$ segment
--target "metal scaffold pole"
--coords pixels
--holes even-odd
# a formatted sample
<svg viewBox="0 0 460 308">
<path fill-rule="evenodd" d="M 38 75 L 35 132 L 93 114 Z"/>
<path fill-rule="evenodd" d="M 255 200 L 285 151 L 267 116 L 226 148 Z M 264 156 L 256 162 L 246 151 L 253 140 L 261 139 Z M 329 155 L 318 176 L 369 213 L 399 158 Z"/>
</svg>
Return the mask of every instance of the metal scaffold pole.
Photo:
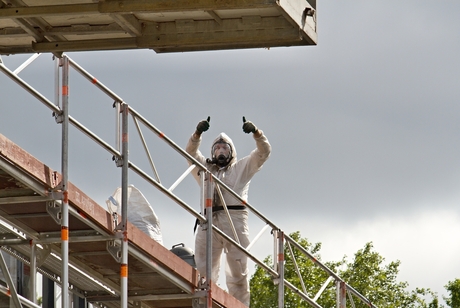
<svg viewBox="0 0 460 308">
<path fill-rule="evenodd" d="M 30 294 L 29 298 L 33 303 L 37 303 L 37 295 L 35 291 L 36 289 L 37 262 L 37 255 L 36 257 L 37 248 L 36 244 L 34 240 L 30 240 L 31 253 L 30 260 L 30 276 L 29 289 L 33 291 Z"/>
<path fill-rule="evenodd" d="M 346 308 L 346 291 L 347 293 L 346 285 L 344 281 L 339 280 L 337 281 L 336 282 L 337 300 L 337 308 Z"/>
<path fill-rule="evenodd" d="M 123 103 L 121 106 L 122 120 L 122 184 L 122 233 L 122 257 L 120 269 L 121 295 L 121 303 L 120 307 L 127 308 L 128 298 L 128 246 L 127 223 L 128 221 L 127 216 L 128 208 L 127 210 L 128 202 L 128 170 L 129 166 L 128 153 L 128 120 L 129 106 Z"/>
<path fill-rule="evenodd" d="M 284 233 L 283 231 L 279 231 L 277 232 L 276 232 L 278 240 L 278 272 L 279 276 L 278 293 L 278 308 L 284 308 L 284 260 L 285 262 L 284 253 Z"/>
<path fill-rule="evenodd" d="M 205 215 L 207 219 L 206 228 L 206 277 L 206 303 L 205 308 L 212 308 L 212 288 L 211 290 L 212 280 L 212 229 L 213 220 L 212 205 L 212 191 L 213 193 L 212 177 L 209 172 L 205 172 L 204 187 L 203 186 L 205 197 L 204 201 Z"/>
<path fill-rule="evenodd" d="M 62 209 L 61 232 L 61 238 L 62 270 L 61 282 L 62 294 L 62 308 L 69 308 L 68 286 L 69 280 L 68 264 L 69 266 L 69 244 L 68 240 L 69 235 L 68 190 L 68 149 L 69 127 L 68 95 L 69 93 L 69 63 L 68 58 L 65 56 L 61 59 L 62 63 L 62 142 L 62 180 L 61 184 L 62 198 Z"/>
</svg>

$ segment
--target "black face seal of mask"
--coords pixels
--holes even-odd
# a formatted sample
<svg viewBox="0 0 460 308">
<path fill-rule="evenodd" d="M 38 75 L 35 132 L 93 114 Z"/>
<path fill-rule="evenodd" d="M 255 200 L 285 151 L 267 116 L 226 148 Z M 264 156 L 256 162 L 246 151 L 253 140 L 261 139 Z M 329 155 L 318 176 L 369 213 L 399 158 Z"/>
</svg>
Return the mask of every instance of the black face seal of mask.
<svg viewBox="0 0 460 308">
<path fill-rule="evenodd" d="M 220 167 L 225 167 L 230 161 L 230 157 L 226 157 L 225 155 L 221 154 L 220 155 L 216 157 L 216 165 L 218 165 Z"/>
</svg>

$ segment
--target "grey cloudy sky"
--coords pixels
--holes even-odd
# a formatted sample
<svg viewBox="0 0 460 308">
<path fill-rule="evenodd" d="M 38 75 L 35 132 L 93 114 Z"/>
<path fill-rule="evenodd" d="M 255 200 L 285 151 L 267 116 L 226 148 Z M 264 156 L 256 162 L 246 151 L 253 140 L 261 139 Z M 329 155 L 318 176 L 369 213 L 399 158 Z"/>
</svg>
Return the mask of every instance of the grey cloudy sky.
<svg viewBox="0 0 460 308">
<path fill-rule="evenodd" d="M 241 129 L 243 115 L 264 131 L 272 144 L 272 156 L 251 184 L 249 202 L 288 233 L 298 231 L 312 242 L 323 242 L 323 260 L 338 260 L 344 255 L 350 257 L 367 242 L 373 241 L 376 250 L 389 261 L 402 260 L 400 279 L 410 282 L 410 288 L 428 287 L 442 294 L 448 281 L 460 277 L 460 243 L 457 238 L 460 233 L 460 137 L 460 58 L 460 1 L 333 1 L 318 1 L 318 46 L 169 54 L 156 54 L 152 51 L 73 53 L 68 55 L 111 89 L 179 145 L 184 146 L 199 120 L 211 115 L 211 129 L 204 135 L 203 152 L 207 154 L 211 142 L 222 130 L 232 137 L 240 157 L 252 150 L 254 143 Z M 55 169 L 59 170 L 60 132 L 49 111 L 4 76 L 0 74 L 1 107 L 0 132 Z M 70 180 L 102 204 L 119 184 L 119 171 L 106 153 L 72 130 Z M 70 90 L 71 115 L 107 140 L 113 140 L 113 115 L 110 100 L 73 71 Z M 162 221 L 165 245 L 170 246 L 182 241 L 193 247 L 192 220 L 164 197 L 142 184 L 134 174 L 130 180 L 146 194 Z M 164 185 L 168 187 L 187 167 L 182 157 L 172 158 L 156 137 L 147 137 Z M 19 75 L 50 99 L 53 99 L 53 66 L 50 55 L 45 54 Z M 191 178 L 178 188 L 187 202 L 197 206 L 199 200 L 197 186 Z M 132 136 L 131 159 L 144 168 L 150 168 Z M 2 58 L 12 70 L 27 57 L 11 56 Z M 257 233 L 259 224 L 251 219 L 252 236 Z"/>
</svg>

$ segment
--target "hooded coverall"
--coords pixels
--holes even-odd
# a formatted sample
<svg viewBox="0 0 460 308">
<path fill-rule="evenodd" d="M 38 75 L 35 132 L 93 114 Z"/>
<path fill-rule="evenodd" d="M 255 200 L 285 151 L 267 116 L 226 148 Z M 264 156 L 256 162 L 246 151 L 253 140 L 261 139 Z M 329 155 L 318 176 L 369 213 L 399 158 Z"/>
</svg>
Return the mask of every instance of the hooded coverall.
<svg viewBox="0 0 460 308">
<path fill-rule="evenodd" d="M 247 156 L 237 161 L 235 146 L 232 141 L 225 133 L 221 133 L 214 141 L 213 145 L 221 139 L 230 144 L 232 151 L 232 157 L 228 165 L 221 168 L 214 164 L 209 163 L 199 150 L 201 139 L 192 135 L 186 147 L 187 152 L 202 164 L 218 178 L 246 201 L 248 200 L 248 190 L 251 178 L 261 169 L 265 161 L 269 158 L 271 147 L 262 130 L 260 137 L 253 136 L 256 142 L 256 148 Z M 213 232 L 212 245 L 212 280 L 216 282 L 218 278 L 222 252 L 226 251 L 226 282 L 229 293 L 249 307 L 250 299 L 247 262 L 247 256 L 220 236 Z M 248 209 L 228 209 L 241 245 L 246 248 L 249 244 Z M 195 241 L 195 259 L 197 268 L 200 273 L 206 273 L 206 231 L 199 227 Z M 217 211 L 213 211 L 213 224 L 230 237 L 234 238 L 230 223 L 224 210 Z M 221 189 L 227 207 L 243 204 L 223 189 Z M 213 206 L 221 205 L 219 197 L 214 197 Z M 198 172 L 193 172 L 194 177 L 200 183 Z"/>
</svg>

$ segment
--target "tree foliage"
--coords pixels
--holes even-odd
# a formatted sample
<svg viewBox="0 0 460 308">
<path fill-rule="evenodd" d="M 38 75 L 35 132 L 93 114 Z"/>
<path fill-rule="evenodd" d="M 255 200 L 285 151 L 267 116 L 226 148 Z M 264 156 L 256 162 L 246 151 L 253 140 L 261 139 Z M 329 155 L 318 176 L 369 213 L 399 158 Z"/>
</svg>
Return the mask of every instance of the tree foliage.
<svg viewBox="0 0 460 308">
<path fill-rule="evenodd" d="M 423 289 L 417 288 L 411 291 L 407 290 L 408 286 L 408 282 L 398 282 L 397 277 L 399 271 L 400 261 L 398 260 L 385 264 L 385 259 L 378 253 L 374 251 L 372 243 L 365 243 L 365 247 L 356 253 L 352 262 L 347 262 L 345 269 L 339 272 L 340 277 L 359 292 L 364 295 L 374 304 L 379 307 L 388 307 L 392 308 L 403 307 L 413 308 L 418 307 L 429 307 L 424 298 L 429 295 L 433 298 L 431 303 L 437 307 L 437 299 L 435 294 L 428 289 Z M 368 307 L 361 303 L 356 303 L 356 307 Z"/>
<path fill-rule="evenodd" d="M 255 272 L 250 281 L 251 293 L 251 307 L 260 308 L 278 308 L 278 287 L 267 273 L 262 268 L 257 267 Z M 294 258 L 296 260 L 308 294 L 316 294 L 319 290 L 321 286 L 329 276 L 321 269 L 314 265 L 313 261 L 308 258 L 299 251 L 293 250 Z M 285 251 L 285 278 L 302 291 L 302 287 L 294 266 L 294 261 L 289 252 Z M 289 234 L 294 240 L 307 250 L 319 260 L 320 260 L 319 250 L 322 248 L 320 243 L 313 244 L 300 237 L 300 232 Z M 285 308 L 294 308 L 311 307 L 293 292 L 286 288 L 285 297 Z M 341 262 L 327 262 L 327 266 L 334 271 L 343 263 Z M 272 265 L 272 259 L 269 255 L 264 261 L 265 264 Z M 325 292 L 330 293 L 329 289 Z M 327 296 L 326 300 L 331 296 Z"/>
<path fill-rule="evenodd" d="M 321 243 L 311 244 L 306 238 L 301 238 L 299 231 L 289 235 L 299 244 L 313 255 L 352 287 L 371 301 L 376 307 L 395 308 L 405 307 L 412 308 L 440 308 L 436 294 L 429 289 L 423 289 L 417 288 L 411 291 L 407 290 L 408 282 L 398 282 L 397 277 L 399 272 L 400 260 L 386 263 L 384 258 L 374 251 L 372 242 L 365 244 L 364 248 L 359 250 L 351 261 L 347 261 L 346 257 L 336 262 L 322 262 L 320 254 Z M 251 308 L 278 308 L 278 287 L 273 282 L 272 277 L 258 266 L 250 281 L 251 291 Z M 329 276 L 325 271 L 297 249 L 293 249 L 293 253 L 303 280 L 307 296 L 313 299 Z M 285 249 L 285 279 L 301 291 L 303 290 L 301 281 L 297 274 L 289 249 Z M 337 305 L 336 294 L 336 284 L 332 280 L 316 302 L 323 307 L 333 308 Z M 308 303 L 289 289 L 285 287 L 285 295 L 284 302 L 286 308 L 294 308 L 311 307 Z M 364 308 L 369 306 L 355 297 L 351 296 L 356 308 Z M 271 265 L 272 259 L 268 256 L 264 261 L 266 265 Z M 350 302 L 350 296 L 347 296 L 347 307 L 353 307 Z M 426 298 L 430 298 L 430 302 L 426 303 Z"/>
<path fill-rule="evenodd" d="M 456 279 L 453 281 L 449 281 L 447 285 L 445 287 L 449 294 L 449 297 L 445 298 L 446 303 L 449 307 L 456 308 L 460 308 L 460 279 Z"/>
</svg>

